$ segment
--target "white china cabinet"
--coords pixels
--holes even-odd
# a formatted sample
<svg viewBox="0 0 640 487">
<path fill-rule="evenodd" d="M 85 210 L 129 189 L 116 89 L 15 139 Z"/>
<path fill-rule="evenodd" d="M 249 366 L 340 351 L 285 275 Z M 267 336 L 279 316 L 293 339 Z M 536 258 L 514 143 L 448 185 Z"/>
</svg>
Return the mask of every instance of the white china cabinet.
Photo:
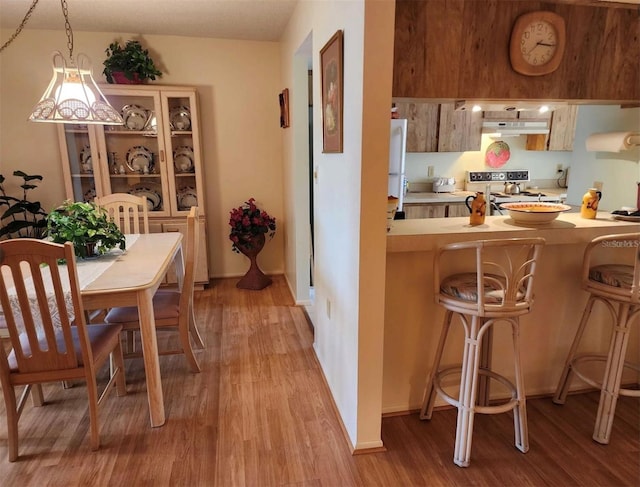
<svg viewBox="0 0 640 487">
<path fill-rule="evenodd" d="M 114 108 L 120 111 L 125 121 L 125 126 L 81 125 L 60 125 L 59 130 L 60 149 L 67 198 L 77 201 L 92 201 L 94 197 L 117 193 L 129 193 L 147 196 L 148 204 L 151 232 L 185 231 L 187 215 L 191 206 L 198 205 L 200 209 L 200 235 L 198 260 L 196 268 L 196 282 L 208 283 L 208 275 L 203 175 L 196 88 L 155 85 L 102 85 L 101 89 Z"/>
</svg>

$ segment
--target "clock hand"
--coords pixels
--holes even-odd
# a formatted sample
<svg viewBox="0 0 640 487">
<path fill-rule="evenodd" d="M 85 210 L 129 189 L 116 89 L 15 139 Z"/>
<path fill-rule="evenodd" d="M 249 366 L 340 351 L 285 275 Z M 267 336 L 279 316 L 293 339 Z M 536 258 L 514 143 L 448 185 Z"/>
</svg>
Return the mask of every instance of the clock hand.
<svg viewBox="0 0 640 487">
<path fill-rule="evenodd" d="M 552 44 L 540 42 L 538 42 L 537 45 L 540 45 L 550 47 L 556 46 L 556 44 Z"/>
</svg>

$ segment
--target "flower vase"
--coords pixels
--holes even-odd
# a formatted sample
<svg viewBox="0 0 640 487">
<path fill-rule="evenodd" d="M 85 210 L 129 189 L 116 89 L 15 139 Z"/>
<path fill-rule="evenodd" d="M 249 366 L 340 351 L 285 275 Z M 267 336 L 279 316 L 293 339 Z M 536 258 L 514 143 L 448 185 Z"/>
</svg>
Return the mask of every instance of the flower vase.
<svg viewBox="0 0 640 487">
<path fill-rule="evenodd" d="M 265 242 L 265 235 L 261 233 L 257 235 L 248 237 L 244 242 L 238 242 L 236 246 L 240 252 L 250 259 L 250 267 L 246 274 L 237 282 L 236 287 L 241 289 L 260 290 L 270 285 L 272 282 L 271 278 L 267 277 L 260 269 L 257 263 L 257 256 L 264 246 Z"/>
</svg>

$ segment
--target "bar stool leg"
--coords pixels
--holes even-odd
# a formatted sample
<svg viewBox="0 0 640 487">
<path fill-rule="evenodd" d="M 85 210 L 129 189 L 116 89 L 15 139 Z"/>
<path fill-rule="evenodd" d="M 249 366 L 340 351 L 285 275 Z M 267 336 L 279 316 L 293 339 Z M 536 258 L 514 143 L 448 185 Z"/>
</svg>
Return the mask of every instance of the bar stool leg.
<svg viewBox="0 0 640 487">
<path fill-rule="evenodd" d="M 565 403 L 570 383 L 572 372 L 572 363 L 576 354 L 586 326 L 592 311 L 593 306 L 596 300 L 594 296 L 590 295 L 588 300 L 571 347 L 566 360 L 564 368 L 552 401 L 556 404 L 563 404 Z"/>
<path fill-rule="evenodd" d="M 483 320 L 477 316 L 472 316 L 471 327 L 466 332 L 462 368 L 456 431 L 454 463 L 462 467 L 469 467 L 472 441 L 472 437 L 477 391 L 480 356 L 478 346 L 479 327 Z"/>
<path fill-rule="evenodd" d="M 596 442 L 603 444 L 608 444 L 609 442 L 621 382 L 626 350 L 628 342 L 630 324 L 628 318 L 630 306 L 628 303 L 621 303 L 618 310 L 616 323 L 614 331 L 612 335 L 608 355 L 594 431 L 593 438 Z"/>
<path fill-rule="evenodd" d="M 524 389 L 524 381 L 520 357 L 520 342 L 519 338 L 520 334 L 519 324 L 519 320 L 517 317 L 510 320 L 512 325 L 513 335 L 513 345 L 515 372 L 517 406 L 513 410 L 515 438 L 515 446 L 525 454 L 529 449 L 528 434 L 528 425 L 526 407 L 526 397 Z"/>
<path fill-rule="evenodd" d="M 480 368 L 486 370 L 490 370 L 492 361 L 491 362 L 493 342 L 493 326 L 490 326 L 483 335 L 482 341 L 479 352 L 480 354 Z M 490 398 L 490 377 L 482 374 L 479 377 L 478 396 L 477 403 L 482 406 L 488 406 Z"/>
<path fill-rule="evenodd" d="M 438 345 L 432 367 L 427 378 L 420 415 L 420 419 L 431 419 L 435 400 L 437 393 L 434 384 L 435 376 L 437 375 L 445 345 L 446 340 L 450 327 L 453 315 L 453 311 L 447 310 L 445 314 L 443 325 Z"/>
</svg>

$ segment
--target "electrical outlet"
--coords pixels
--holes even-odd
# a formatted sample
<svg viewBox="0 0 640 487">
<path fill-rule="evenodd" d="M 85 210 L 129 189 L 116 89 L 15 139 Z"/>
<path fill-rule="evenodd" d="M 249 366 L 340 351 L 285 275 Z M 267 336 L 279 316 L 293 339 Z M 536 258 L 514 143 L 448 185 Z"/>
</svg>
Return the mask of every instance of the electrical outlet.
<svg viewBox="0 0 640 487">
<path fill-rule="evenodd" d="M 562 172 L 563 170 L 563 166 L 560 162 L 558 165 L 557 163 L 557 172 Z"/>
<path fill-rule="evenodd" d="M 434 175 L 434 166 L 430 165 L 429 167 L 428 165 L 427 176 L 429 177 L 433 177 Z"/>
<path fill-rule="evenodd" d="M 331 319 L 331 302 L 329 298 L 327 298 L 326 301 L 326 310 L 327 318 L 330 319 Z"/>
</svg>

